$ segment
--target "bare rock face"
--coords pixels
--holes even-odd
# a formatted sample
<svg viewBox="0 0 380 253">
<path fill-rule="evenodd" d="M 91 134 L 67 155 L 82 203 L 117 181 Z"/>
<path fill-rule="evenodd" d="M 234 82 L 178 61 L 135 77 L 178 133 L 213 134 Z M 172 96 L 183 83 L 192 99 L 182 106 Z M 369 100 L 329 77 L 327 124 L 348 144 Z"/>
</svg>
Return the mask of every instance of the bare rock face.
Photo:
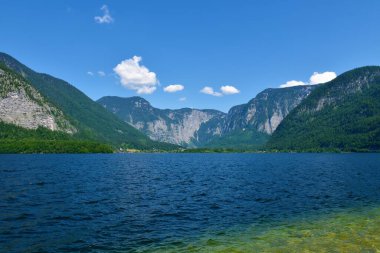
<svg viewBox="0 0 380 253">
<path fill-rule="evenodd" d="M 177 144 L 183 143 L 187 143 L 185 144 L 191 143 L 194 138 L 195 138 L 195 134 L 199 129 L 202 123 L 203 124 L 211 119 L 216 115 L 200 110 L 193 109 L 180 116 L 181 118 L 176 125 L 175 123 L 170 123 L 170 128 L 172 129 L 172 133 L 170 137 L 172 144 L 175 140 L 180 142 Z"/>
<path fill-rule="evenodd" d="M 142 98 L 138 97 L 125 98 L 115 97 L 103 97 L 97 102 L 115 114 L 121 119 L 148 135 L 151 139 L 186 146 L 196 146 L 200 139 L 205 139 L 212 138 L 215 134 L 219 134 L 220 129 L 209 128 L 204 130 L 207 132 L 198 133 L 202 126 L 214 118 L 224 116 L 225 114 L 219 111 L 213 110 L 202 110 L 186 108 L 175 110 L 163 110 L 152 107 L 149 102 Z"/>
<path fill-rule="evenodd" d="M 310 86 L 303 86 L 280 89 L 267 89 L 260 93 L 253 99 L 246 104 L 235 106 L 231 108 L 228 114 L 214 110 L 203 110 L 186 108 L 175 110 L 163 110 L 152 107 L 149 102 L 142 98 L 138 97 L 125 98 L 115 97 L 103 97 L 97 102 L 126 122 L 148 135 L 151 139 L 191 147 L 202 146 L 215 138 L 222 137 L 231 133 L 248 130 L 252 130 L 271 135 L 276 129 L 283 119 L 305 98 L 310 94 L 314 87 Z"/>
<path fill-rule="evenodd" d="M 20 126 L 29 129 L 36 129 L 39 127 L 44 127 L 53 131 L 63 131 L 71 134 L 76 132 L 76 130 L 64 116 L 62 112 L 50 104 L 32 87 L 24 80 L 21 79 L 13 74 L 1 69 L 0 70 L 0 121 Z"/>
<path fill-rule="evenodd" d="M 195 133 L 199 130 L 201 124 L 206 122 L 212 118 L 214 118 L 212 114 L 199 110 L 193 109 L 189 109 L 191 110 L 181 113 L 175 112 L 171 112 L 164 116 L 168 117 L 161 117 L 157 119 L 150 122 L 145 122 L 141 121 L 135 122 L 127 122 L 134 126 L 138 129 L 144 130 L 153 140 L 157 140 L 182 145 L 191 143 L 195 137 Z"/>
<path fill-rule="evenodd" d="M 51 130 L 58 130 L 58 126 L 54 118 L 48 108 L 39 105 L 30 99 L 29 99 L 24 90 L 20 90 L 19 92 L 9 92 L 5 97 L 0 100 L 0 118 L 5 122 L 15 124 L 22 127 L 30 129 L 35 129 L 41 126 L 47 128 Z"/>
<path fill-rule="evenodd" d="M 223 134 L 229 133 L 237 130 L 252 129 L 270 135 L 274 132 L 283 119 L 304 99 L 308 96 L 315 87 L 316 86 L 299 86 L 295 87 L 278 89 L 267 89 L 260 93 L 254 98 L 246 104 L 236 106 L 230 109 L 227 115 L 223 128 Z"/>
</svg>

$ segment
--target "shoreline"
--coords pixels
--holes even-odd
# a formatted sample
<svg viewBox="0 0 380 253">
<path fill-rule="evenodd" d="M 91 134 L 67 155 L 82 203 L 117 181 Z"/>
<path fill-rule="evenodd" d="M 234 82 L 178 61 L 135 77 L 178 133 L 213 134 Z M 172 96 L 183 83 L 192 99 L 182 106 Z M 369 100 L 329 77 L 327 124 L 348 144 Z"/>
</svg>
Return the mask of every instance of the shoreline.
<svg viewBox="0 0 380 253">
<path fill-rule="evenodd" d="M 179 151 L 181 152 L 173 151 L 152 151 L 136 150 L 138 151 L 116 152 L 109 153 L 105 152 L 79 152 L 75 153 L 57 152 L 35 152 L 13 153 L 0 153 L 0 155 L 60 155 L 84 155 L 105 154 L 109 155 L 114 154 L 380 154 L 380 150 L 358 151 L 357 152 L 353 151 L 298 151 L 300 152 L 292 151 L 288 152 L 284 151 L 221 151 L 223 152 L 217 151 Z"/>
</svg>

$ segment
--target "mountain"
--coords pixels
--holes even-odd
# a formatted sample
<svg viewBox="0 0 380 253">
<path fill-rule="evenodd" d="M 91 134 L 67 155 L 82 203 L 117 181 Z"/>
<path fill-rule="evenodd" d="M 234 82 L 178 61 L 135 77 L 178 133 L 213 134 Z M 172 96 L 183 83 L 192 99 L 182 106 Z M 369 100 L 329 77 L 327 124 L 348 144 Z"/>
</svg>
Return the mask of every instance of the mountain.
<svg viewBox="0 0 380 253">
<path fill-rule="evenodd" d="M 226 113 L 215 110 L 205 110 L 185 108 L 175 110 L 154 108 L 148 101 L 139 97 L 124 98 L 116 97 L 104 97 L 95 102 L 69 83 L 46 74 L 37 73 L 6 54 L 0 52 L 0 152 L 112 152 L 110 147 L 146 150 L 175 150 L 180 145 L 187 147 L 249 149 L 261 149 L 287 151 L 380 151 L 380 67 L 376 66 L 359 68 L 346 72 L 326 84 L 275 89 L 266 89 L 245 104 L 234 106 Z"/>
<path fill-rule="evenodd" d="M 150 103 L 141 97 L 122 98 L 118 97 L 104 97 L 98 100 L 97 102 L 124 121 L 138 129 L 152 138 L 152 139 L 192 147 L 229 147 L 249 149 L 250 148 L 258 148 L 264 144 L 286 115 L 302 101 L 316 87 L 312 86 L 301 86 L 281 89 L 267 89 L 260 93 L 248 103 L 231 108 L 227 114 L 216 110 L 203 110 L 186 108 L 175 110 L 171 110 L 167 109 L 163 110 L 152 107 Z"/>
<path fill-rule="evenodd" d="M 263 146 L 284 118 L 304 99 L 309 95 L 316 86 L 298 86 L 286 88 L 269 88 L 261 92 L 254 98 L 245 104 L 235 106 L 230 109 L 227 115 L 223 120 L 221 134 L 219 137 L 204 145 L 208 147 L 232 147 L 244 149 L 255 149 Z"/>
<path fill-rule="evenodd" d="M 140 97 L 136 97 L 124 98 L 112 96 L 100 98 L 97 102 L 104 107 L 116 115 L 121 119 L 149 136 L 151 139 L 175 144 L 188 146 L 192 147 L 201 142 L 206 142 L 211 139 L 214 135 L 218 135 L 220 130 L 217 122 L 213 127 L 205 128 L 201 128 L 205 123 L 215 119 L 222 119 L 226 114 L 216 110 L 202 110 L 186 108 L 175 110 L 164 109 L 164 110 L 155 108 L 147 101 Z"/>
<path fill-rule="evenodd" d="M 43 127 L 55 131 L 61 131 L 72 134 L 78 131 L 70 122 L 63 112 L 49 102 L 34 88 L 24 79 L 22 77 L 11 71 L 3 65 L 0 65 L 0 121 L 29 129 L 36 129 L 39 127 Z"/>
<path fill-rule="evenodd" d="M 166 144 L 153 141 L 137 130 L 120 120 L 114 115 L 92 100 L 69 83 L 46 74 L 38 73 L 32 70 L 5 53 L 0 53 L 0 62 L 15 73 L 20 75 L 26 81 L 39 93 L 48 104 L 45 111 L 49 111 L 53 112 L 57 111 L 61 116 L 54 118 L 55 119 L 64 119 L 67 124 L 68 128 L 72 129 L 73 135 L 78 139 L 97 141 L 110 144 L 116 148 L 122 147 L 124 148 L 147 149 L 174 149 L 173 145 Z M 19 121 L 18 125 L 23 126 Z"/>
<path fill-rule="evenodd" d="M 267 146 L 269 149 L 302 151 L 325 151 L 333 150 L 354 151 L 369 150 L 371 151 L 380 150 L 380 67 L 374 66 L 355 69 L 342 74 L 335 79 L 317 88 L 296 108 L 289 114 L 274 133 Z"/>
<path fill-rule="evenodd" d="M 34 88 L 21 76 L 7 68 L 5 65 L 0 64 L 0 153 L 99 153 L 107 153 L 112 152 L 111 147 L 100 143 L 76 139 L 75 136 L 77 129 L 71 124 L 69 120 L 62 111 L 50 103 Z"/>
</svg>

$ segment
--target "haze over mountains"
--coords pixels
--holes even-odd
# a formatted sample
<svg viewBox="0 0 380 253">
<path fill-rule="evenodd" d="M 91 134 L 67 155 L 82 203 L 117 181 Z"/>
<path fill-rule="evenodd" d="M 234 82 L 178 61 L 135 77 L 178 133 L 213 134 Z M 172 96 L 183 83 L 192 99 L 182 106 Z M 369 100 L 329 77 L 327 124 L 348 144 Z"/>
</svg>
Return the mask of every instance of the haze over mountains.
<svg viewBox="0 0 380 253">
<path fill-rule="evenodd" d="M 286 88 L 266 89 L 245 104 L 234 106 L 226 113 L 210 109 L 194 109 L 186 108 L 174 110 L 153 108 L 148 101 L 140 97 L 121 98 L 117 97 L 104 97 L 95 102 L 73 86 L 64 81 L 48 75 L 35 72 L 7 54 L 0 53 L 0 126 L 2 130 L 0 139 L 9 144 L 15 141 L 59 141 L 63 140 L 78 141 L 90 141 L 110 145 L 114 150 L 125 149 L 154 150 L 176 150 L 180 146 L 185 147 L 230 148 L 244 150 L 324 151 L 324 150 L 371 151 L 380 150 L 380 67 L 363 67 L 344 73 L 332 81 L 318 85 L 305 85 Z"/>
</svg>

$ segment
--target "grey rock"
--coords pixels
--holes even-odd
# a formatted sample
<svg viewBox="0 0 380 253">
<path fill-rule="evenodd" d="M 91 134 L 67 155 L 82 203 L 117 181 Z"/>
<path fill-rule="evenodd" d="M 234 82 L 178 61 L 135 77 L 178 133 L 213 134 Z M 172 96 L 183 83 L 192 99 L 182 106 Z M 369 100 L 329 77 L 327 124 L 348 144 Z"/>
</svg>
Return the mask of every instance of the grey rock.
<svg viewBox="0 0 380 253">
<path fill-rule="evenodd" d="M 1 70 L 0 81 L 0 121 L 1 121 L 23 127 L 29 129 L 35 129 L 39 127 L 44 127 L 54 131 L 63 131 L 72 134 L 76 132 L 76 130 L 64 116 L 62 112 L 50 104 L 42 97 L 40 93 L 31 86 L 25 81 L 11 73 L 0 69 Z"/>
<path fill-rule="evenodd" d="M 176 110 L 163 110 L 155 108 L 145 99 L 138 97 L 125 98 L 115 97 L 102 97 L 98 102 L 121 119 L 148 135 L 151 139 L 191 147 L 201 146 L 216 138 L 238 131 L 253 130 L 270 135 L 274 132 L 283 119 L 305 98 L 309 95 L 315 86 L 302 86 L 280 89 L 267 89 L 260 93 L 248 103 L 232 107 L 227 114 L 216 110 L 205 110 L 185 108 Z"/>
</svg>

